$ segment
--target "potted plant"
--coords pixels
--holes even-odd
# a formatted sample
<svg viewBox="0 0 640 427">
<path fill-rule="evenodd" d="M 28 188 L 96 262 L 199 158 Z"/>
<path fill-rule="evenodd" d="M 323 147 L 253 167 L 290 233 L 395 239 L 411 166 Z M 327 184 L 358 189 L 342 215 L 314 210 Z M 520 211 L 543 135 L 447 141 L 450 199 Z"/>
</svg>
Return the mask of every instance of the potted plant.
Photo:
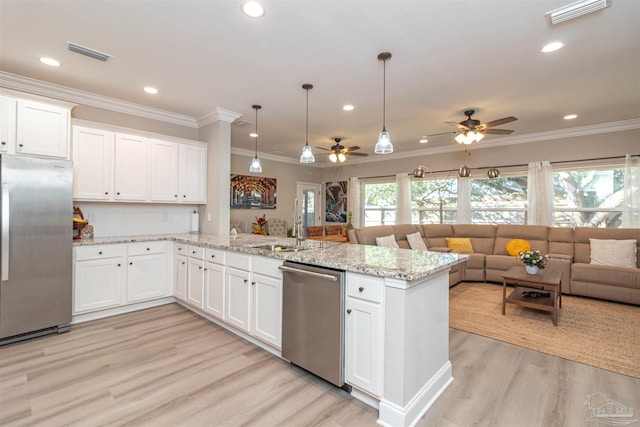
<svg viewBox="0 0 640 427">
<path fill-rule="evenodd" d="M 536 274 L 539 269 L 545 268 L 547 258 L 541 254 L 538 250 L 521 251 L 518 256 L 520 260 L 524 263 L 527 273 L 532 274 Z"/>
<path fill-rule="evenodd" d="M 267 225 L 266 214 L 264 214 L 260 217 L 256 217 L 256 222 L 252 223 L 252 226 L 253 234 L 257 234 L 265 236 L 268 235 L 266 228 Z"/>
</svg>

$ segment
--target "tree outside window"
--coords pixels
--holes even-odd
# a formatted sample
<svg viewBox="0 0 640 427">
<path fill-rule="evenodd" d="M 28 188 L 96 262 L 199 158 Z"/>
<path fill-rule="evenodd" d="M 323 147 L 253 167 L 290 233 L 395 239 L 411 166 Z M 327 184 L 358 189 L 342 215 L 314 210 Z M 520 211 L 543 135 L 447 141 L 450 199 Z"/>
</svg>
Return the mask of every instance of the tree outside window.
<svg viewBox="0 0 640 427">
<path fill-rule="evenodd" d="M 457 205 L 457 193 L 458 181 L 455 179 L 436 179 L 414 180 L 411 184 L 411 222 L 414 224 L 451 224 L 456 223 L 457 215 L 456 209 Z"/>
<path fill-rule="evenodd" d="M 527 184 L 527 175 L 523 176 L 508 176 L 490 179 L 486 178 L 482 179 L 476 178 L 471 180 L 471 222 L 474 224 L 526 224 Z"/>
<path fill-rule="evenodd" d="M 364 226 L 383 225 L 394 225 L 396 222 L 396 181 L 392 182 L 363 183 L 362 191 L 364 199 L 363 220 Z"/>
</svg>

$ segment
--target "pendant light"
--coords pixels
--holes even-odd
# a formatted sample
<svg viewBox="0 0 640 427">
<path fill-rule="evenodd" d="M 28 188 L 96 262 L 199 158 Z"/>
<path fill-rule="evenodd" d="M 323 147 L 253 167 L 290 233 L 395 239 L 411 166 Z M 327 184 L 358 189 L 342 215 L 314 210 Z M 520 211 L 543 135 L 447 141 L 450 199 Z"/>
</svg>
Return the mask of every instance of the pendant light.
<svg viewBox="0 0 640 427">
<path fill-rule="evenodd" d="M 250 136 L 255 136 L 255 155 L 250 165 L 249 172 L 254 173 L 262 173 L 262 168 L 260 160 L 257 153 L 258 141 L 258 110 L 262 108 L 260 105 L 252 105 L 252 108 L 256 110 L 255 114 L 256 118 L 255 121 L 255 133 Z"/>
<path fill-rule="evenodd" d="M 308 104 L 309 96 L 309 90 L 313 88 L 313 85 L 307 83 L 302 85 L 302 89 L 306 90 L 306 132 L 305 145 L 303 148 L 302 153 L 300 157 L 300 163 L 315 163 L 315 158 L 309 145 L 308 140 L 308 124 L 309 102 Z"/>
<path fill-rule="evenodd" d="M 388 52 L 383 52 L 378 55 L 378 60 L 383 61 L 383 127 L 382 131 L 379 135 L 378 141 L 375 146 L 374 152 L 378 154 L 388 154 L 393 152 L 393 146 L 391 142 L 389 134 L 386 129 L 386 61 L 390 59 L 392 55 Z"/>
</svg>

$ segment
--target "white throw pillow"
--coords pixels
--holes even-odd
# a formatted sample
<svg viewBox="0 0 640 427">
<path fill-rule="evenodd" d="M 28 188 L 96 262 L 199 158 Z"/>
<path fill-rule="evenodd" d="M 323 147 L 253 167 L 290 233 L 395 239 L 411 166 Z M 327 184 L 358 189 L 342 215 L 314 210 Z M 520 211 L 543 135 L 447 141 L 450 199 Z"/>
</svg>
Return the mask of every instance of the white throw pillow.
<svg viewBox="0 0 640 427">
<path fill-rule="evenodd" d="M 427 250 L 427 248 L 423 239 L 419 231 L 414 233 L 406 235 L 410 248 L 416 250 Z"/>
<path fill-rule="evenodd" d="M 393 248 L 399 248 L 399 246 L 396 241 L 394 236 L 392 233 L 392 235 L 381 237 L 376 237 L 376 244 L 377 246 Z"/>
<path fill-rule="evenodd" d="M 636 268 L 637 242 L 635 239 L 625 240 L 603 239 L 596 239 L 590 238 L 591 258 L 591 264 L 631 268 Z"/>
</svg>

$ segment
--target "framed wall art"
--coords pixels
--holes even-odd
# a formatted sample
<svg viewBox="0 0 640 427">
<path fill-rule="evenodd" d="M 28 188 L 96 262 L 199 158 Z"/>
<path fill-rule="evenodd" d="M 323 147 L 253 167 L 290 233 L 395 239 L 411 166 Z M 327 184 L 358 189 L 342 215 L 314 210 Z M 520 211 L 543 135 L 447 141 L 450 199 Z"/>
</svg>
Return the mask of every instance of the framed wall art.
<svg viewBox="0 0 640 427">
<path fill-rule="evenodd" d="M 233 209 L 276 209 L 277 178 L 271 178 L 231 174 L 230 185 L 230 207 Z"/>
<path fill-rule="evenodd" d="M 325 222 L 330 223 L 347 223 L 347 181 L 337 181 L 335 182 L 327 182 L 326 185 Z"/>
</svg>

